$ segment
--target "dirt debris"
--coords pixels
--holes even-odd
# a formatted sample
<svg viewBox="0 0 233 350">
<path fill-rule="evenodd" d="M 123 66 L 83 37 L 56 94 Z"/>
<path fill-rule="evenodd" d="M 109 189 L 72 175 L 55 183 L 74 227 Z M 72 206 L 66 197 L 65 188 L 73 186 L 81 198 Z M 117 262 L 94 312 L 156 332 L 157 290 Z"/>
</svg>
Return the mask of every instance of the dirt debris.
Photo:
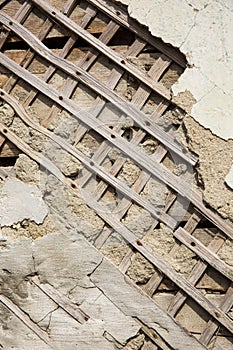
<svg viewBox="0 0 233 350">
<path fill-rule="evenodd" d="M 31 183 L 38 184 L 40 179 L 39 165 L 29 157 L 28 156 L 24 154 L 20 154 L 16 162 L 14 167 L 15 173 L 17 178 L 26 183 Z"/>
<path fill-rule="evenodd" d="M 30 127 L 27 127 L 23 121 L 18 117 L 15 117 L 12 124 L 11 125 L 10 129 L 21 139 L 26 143 L 32 148 L 38 152 L 42 152 L 45 148 L 46 143 L 48 142 L 48 138 L 44 135 L 36 130 Z"/>
<path fill-rule="evenodd" d="M 15 240 L 26 238 L 30 238 L 34 239 L 42 237 L 46 235 L 59 233 L 59 231 L 55 224 L 54 225 L 53 218 L 49 215 L 48 215 L 42 224 L 36 224 L 35 222 L 27 220 L 24 220 L 17 224 L 10 227 L 4 227 L 1 229 L 3 237 L 12 241 Z"/>
<path fill-rule="evenodd" d="M 124 181 L 128 186 L 132 186 L 135 182 L 139 176 L 141 171 L 140 168 L 135 165 L 132 161 L 128 160 L 127 159 L 123 166 L 118 175 L 118 179 Z"/>
<path fill-rule="evenodd" d="M 0 102 L 0 121 L 5 125 L 9 127 L 12 123 L 14 119 L 14 113 L 15 115 L 13 108 L 8 104 L 1 101 Z"/>
<path fill-rule="evenodd" d="M 140 253 L 136 253 L 130 266 L 127 271 L 127 275 L 136 283 L 139 284 L 143 284 L 147 283 L 155 271 L 155 270 L 154 266 L 145 259 Z"/>
<path fill-rule="evenodd" d="M 137 350 L 141 349 L 145 341 L 145 336 L 144 334 L 140 334 L 138 335 L 134 338 L 132 339 L 128 342 L 126 347 L 124 348 L 127 350 Z"/>
</svg>

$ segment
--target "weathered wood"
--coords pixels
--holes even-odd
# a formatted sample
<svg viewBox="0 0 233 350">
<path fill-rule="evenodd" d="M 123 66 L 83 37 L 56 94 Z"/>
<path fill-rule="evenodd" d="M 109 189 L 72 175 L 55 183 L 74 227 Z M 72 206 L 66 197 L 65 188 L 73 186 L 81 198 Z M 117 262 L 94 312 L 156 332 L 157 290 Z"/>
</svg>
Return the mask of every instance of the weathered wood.
<svg viewBox="0 0 233 350">
<path fill-rule="evenodd" d="M 197 254 L 197 255 L 208 263 L 224 275 L 231 280 L 233 280 L 233 269 L 218 257 L 215 253 L 211 252 L 208 248 L 197 239 L 189 234 L 187 231 L 180 227 L 174 232 L 174 236 L 191 250 Z"/>
<path fill-rule="evenodd" d="M 10 26 L 14 32 L 22 38 L 29 46 L 50 63 L 58 67 L 73 78 L 78 80 L 98 93 L 112 103 L 124 113 L 132 118 L 135 122 L 139 126 L 161 142 L 172 151 L 176 152 L 180 157 L 187 161 L 193 166 L 196 162 L 196 157 L 194 156 L 186 150 L 184 151 L 184 147 L 180 145 L 165 132 L 154 122 L 143 113 L 139 111 L 131 104 L 127 102 L 116 93 L 100 82 L 84 70 L 70 62 L 69 62 L 53 53 L 25 28 L 5 14 L 0 13 L 0 21 L 9 27 Z M 8 24 L 12 22 L 12 25 Z"/>
<path fill-rule="evenodd" d="M 150 94 L 145 86 L 141 86 L 138 90 L 133 97 L 132 102 L 139 107 L 143 106 L 144 103 Z M 103 161 L 110 149 L 110 147 L 107 143 L 103 142 L 93 156 L 92 159 L 99 162 Z M 139 193 L 143 188 L 150 178 L 150 176 L 148 173 L 142 172 L 139 178 L 136 182 L 132 187 L 135 191 Z M 122 218 L 129 208 L 131 204 L 125 197 L 117 207 L 117 217 Z M 160 62 L 155 65 L 151 68 L 152 72 L 151 76 L 155 79 L 158 79 L 160 74 L 167 67 L 168 63 Z M 111 229 L 108 229 L 103 232 L 103 235 L 99 236 L 95 242 L 95 246 L 99 248 L 101 247 L 111 233 Z M 116 175 L 125 162 L 125 158 L 121 157 L 120 156 L 111 168 L 111 173 Z M 164 148 L 160 146 L 153 156 L 154 160 L 158 162 L 161 161 L 164 156 L 167 152 Z M 121 271 L 125 270 L 131 260 L 132 253 L 131 249 L 128 255 L 123 260 L 120 266 Z M 131 141 L 132 143 L 137 144 L 142 140 L 145 135 L 145 133 L 141 131 L 138 131 L 135 137 Z M 81 183 L 82 186 L 87 182 L 90 177 L 90 174 L 86 174 L 84 171 Z M 106 189 L 105 184 L 102 184 L 102 188 L 98 187 L 98 199 Z M 120 126 L 113 129 L 118 130 L 122 133 Z M 154 68 L 154 66 L 158 67 L 162 67 L 164 69 L 158 69 Z M 158 222 L 156 220 L 155 226 Z"/>
<path fill-rule="evenodd" d="M 113 3 L 109 3 L 109 1 L 105 0 L 87 0 L 88 2 L 108 15 L 126 28 L 133 32 L 147 42 L 158 49 L 163 53 L 176 62 L 181 66 L 185 68 L 186 66 L 186 61 L 183 55 L 177 52 L 172 46 L 168 46 L 159 39 L 151 35 L 144 27 L 140 25 L 134 20 L 130 18 L 126 11 L 119 7 Z"/>
<path fill-rule="evenodd" d="M 130 63 L 124 59 L 124 57 L 116 53 L 110 48 L 102 43 L 92 35 L 85 31 L 83 29 L 61 13 L 55 8 L 49 5 L 42 0 L 31 0 L 34 4 L 42 9 L 49 17 L 53 18 L 68 29 L 75 34 L 79 36 L 87 42 L 92 46 L 112 60 L 119 66 L 131 74 L 136 78 L 151 88 L 162 96 L 170 100 L 170 93 L 162 84 L 158 82 L 154 82 L 148 75 L 142 73 L 137 69 Z"/>
<path fill-rule="evenodd" d="M 200 342 L 204 344 L 204 345 L 208 345 L 212 337 L 213 337 L 219 326 L 218 323 L 215 322 L 211 320 L 207 323 L 207 325 L 200 337 Z M 225 293 L 224 299 L 220 306 L 220 307 L 223 311 L 228 312 L 231 308 L 233 304 L 233 284 L 231 284 L 231 285 L 228 289 L 226 295 Z"/>
<path fill-rule="evenodd" d="M 205 272 L 208 266 L 208 265 L 205 261 L 199 260 L 197 264 L 194 267 L 188 279 L 190 283 L 194 285 L 198 282 L 201 277 Z M 170 304 L 168 310 L 171 315 L 175 316 L 178 311 L 184 303 L 186 301 L 187 297 L 182 291 L 179 291 L 174 298 Z M 211 242 L 208 246 L 208 249 L 214 252 L 217 252 L 223 244 L 225 240 L 220 236 L 222 235 L 217 235 Z"/>
<path fill-rule="evenodd" d="M 150 262 L 163 273 L 193 299 L 214 318 L 226 328 L 233 333 L 233 321 L 220 309 L 214 305 L 206 298 L 182 276 L 176 272 L 165 262 L 160 258 L 148 247 L 142 242 L 138 240 L 136 236 L 125 227 L 118 219 L 113 216 L 111 216 L 103 210 L 101 205 L 94 200 L 87 194 L 85 194 L 86 203 L 93 209 L 95 210 L 97 214 L 126 240 L 130 244 Z M 10 141 L 16 144 L 18 148 L 19 148 L 37 162 L 43 166 L 63 183 L 71 187 L 75 194 L 80 195 L 79 191 L 75 183 L 66 179 L 57 167 L 50 161 L 37 152 L 33 150 L 11 131 L 0 123 L 0 132 L 4 134 Z"/>
<path fill-rule="evenodd" d="M 170 345 L 172 349 L 183 350 L 194 350 L 192 349 L 201 350 L 207 349 L 203 345 L 198 342 L 199 341 L 189 334 L 172 318 L 136 286 L 132 285 L 131 281 L 125 276 L 115 269 L 113 267 L 110 263 L 104 260 L 103 262 L 95 271 L 91 276 L 91 281 L 126 315 L 131 316 L 138 320 L 143 324 L 147 326 L 151 331 L 155 331 L 166 343 Z"/>
<path fill-rule="evenodd" d="M 104 43 L 108 43 L 119 28 L 117 25 L 113 25 L 111 22 L 110 24 L 108 24 L 105 30 L 100 36 L 99 40 L 103 41 Z M 90 55 L 89 51 L 85 56 L 83 60 L 78 64 L 84 69 L 88 69 L 98 56 L 99 55 L 94 53 Z M 61 92 L 64 96 L 70 97 L 74 91 L 76 86 L 77 86 L 77 81 L 68 80 L 67 81 L 64 87 Z M 43 123 L 44 126 L 47 126 L 49 124 L 56 114 L 58 110 L 58 106 L 53 106 L 52 110 Z M 82 27 L 85 28 L 89 21 L 94 15 L 93 11 L 86 15 L 82 22 Z M 82 127 L 83 131 L 82 136 L 86 131 L 86 129 Z M 70 48 L 70 50 L 74 43 L 72 44 L 71 42 Z M 61 56 L 65 58 L 65 55 Z"/>
<path fill-rule="evenodd" d="M 86 322 L 89 318 L 77 305 L 71 302 L 69 298 L 68 298 L 63 294 L 62 294 L 56 289 L 50 285 L 48 284 L 41 284 L 38 278 L 33 276 L 32 281 L 32 282 L 46 294 L 50 298 L 65 311 L 76 320 L 80 323 L 82 324 Z"/>
<path fill-rule="evenodd" d="M 120 69 L 114 69 L 110 74 L 107 82 L 106 83 L 110 89 L 114 89 L 122 77 L 124 71 Z M 108 143 L 104 141 L 100 146 L 93 156 L 92 159 L 100 163 L 102 158 L 103 161 L 107 155 L 109 151 L 110 147 Z M 143 48 L 144 48 L 146 44 L 140 40 L 135 40 L 134 42 L 127 51 L 126 56 L 130 53 L 131 55 L 135 56 L 140 53 Z M 93 117 L 98 117 L 98 114 L 101 112 L 105 105 L 105 101 L 101 97 L 97 97 L 95 104 L 94 104 L 92 113 Z M 76 146 L 80 140 L 85 133 L 87 129 L 80 124 L 76 133 L 75 142 Z M 82 186 L 89 178 L 89 174 L 84 172 L 82 180 Z M 83 62 L 86 70 L 89 67 L 87 63 Z M 121 132 L 120 127 L 116 129 L 119 133 Z"/>
<path fill-rule="evenodd" d="M 17 317 L 30 329 L 43 341 L 52 348 L 50 340 L 48 334 L 40 328 L 37 324 L 32 321 L 26 313 L 25 313 L 15 304 L 8 298 L 5 296 L 1 294 L 0 295 L 0 302 L 7 308 Z"/>
<path fill-rule="evenodd" d="M 176 223 L 168 214 L 155 210 L 153 206 L 150 202 L 146 200 L 136 193 L 133 189 L 129 187 L 121 181 L 116 178 L 111 174 L 110 174 L 102 167 L 97 164 L 98 163 L 91 162 L 89 158 L 84 155 L 74 147 L 70 145 L 59 137 L 55 135 L 51 132 L 33 121 L 29 118 L 25 110 L 20 106 L 16 100 L 2 90 L 0 88 L 0 98 L 4 99 L 8 103 L 9 103 L 21 119 L 28 125 L 49 138 L 56 143 L 63 149 L 79 160 L 82 164 L 86 166 L 90 171 L 95 173 L 106 181 L 124 195 L 128 196 L 130 198 L 138 204 L 147 210 L 155 217 L 165 223 L 171 228 L 175 228 Z"/>
<path fill-rule="evenodd" d="M 178 192 L 183 196 L 190 200 L 202 213 L 204 215 L 232 239 L 233 237 L 233 230 L 232 225 L 226 222 L 216 214 L 206 208 L 202 201 L 201 195 L 198 191 L 191 188 L 189 184 L 173 174 L 163 166 L 154 162 L 151 157 L 148 156 L 140 151 L 135 149 L 131 144 L 112 130 L 110 130 L 102 123 L 98 120 L 92 118 L 89 114 L 84 111 L 79 109 L 77 105 L 71 100 L 61 96 L 59 93 L 50 86 L 31 74 L 27 71 L 0 53 L 1 63 L 3 65 L 11 71 L 36 88 L 59 105 L 75 116 L 90 128 L 95 130 L 115 146 L 121 150 L 136 162 L 140 166 L 159 178 L 174 190 Z"/>
</svg>

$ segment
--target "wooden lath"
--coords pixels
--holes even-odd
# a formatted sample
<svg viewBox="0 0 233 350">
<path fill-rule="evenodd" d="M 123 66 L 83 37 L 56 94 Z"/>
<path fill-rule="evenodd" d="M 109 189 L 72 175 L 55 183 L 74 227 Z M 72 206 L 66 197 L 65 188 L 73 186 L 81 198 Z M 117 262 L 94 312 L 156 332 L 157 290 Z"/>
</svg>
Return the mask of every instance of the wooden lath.
<svg viewBox="0 0 233 350">
<path fill-rule="evenodd" d="M 113 232 L 117 232 L 128 244 L 128 250 L 118 268 L 125 275 L 136 254 L 140 254 L 155 267 L 156 271 L 142 288 L 150 298 L 155 294 L 165 277 L 174 283 L 178 289 L 164 314 L 168 314 L 175 318 L 189 298 L 194 301 L 207 313 L 209 318 L 205 328 L 200 337 L 200 350 L 207 347 L 220 325 L 233 332 L 233 323 L 227 312 L 232 308 L 232 284 L 228 289 L 221 304 L 217 306 L 201 293 L 197 286 L 210 265 L 228 281 L 232 281 L 232 268 L 221 259 L 218 253 L 228 238 L 233 239 L 233 228 L 231 223 L 223 219 L 204 205 L 201 193 L 185 180 L 175 175 L 164 163 L 164 159 L 171 153 L 187 166 L 195 165 L 198 159 L 184 147 L 176 142 L 172 132 L 165 132 L 157 123 L 166 111 L 175 107 L 170 100 L 170 91 L 161 84 L 161 78 L 174 62 L 185 68 L 185 60 L 182 54 L 150 35 L 147 30 L 128 17 L 126 11 L 114 3 L 103 0 L 87 0 L 85 11 L 80 24 L 69 18 L 79 5 L 76 1 L 70 0 L 64 5 L 62 13 L 42 0 L 25 1 L 13 19 L 5 11 L 0 12 L 0 21 L 4 26 L 4 32 L 0 38 L 0 61 L 10 74 L 9 78 L 0 90 L 0 99 L 11 106 L 23 123 L 46 137 L 52 142 L 71 155 L 84 166 L 82 176 L 72 180 L 64 175 L 59 168 L 42 154 L 34 150 L 14 133 L 10 128 L 0 123 L 0 130 L 3 143 L 7 139 L 19 149 L 45 168 L 77 195 L 85 193 L 86 202 L 106 224 L 105 228 L 92 243 L 100 251 Z M 197 261 L 188 278 L 181 276 L 171 265 L 153 251 L 145 243 L 143 236 L 139 238 L 125 226 L 124 219 L 134 203 L 152 215 L 151 229 L 155 229 L 161 222 L 173 230 L 173 237 L 195 254 Z M 56 120 L 59 111 L 68 111 L 78 122 L 74 144 L 70 144 L 47 129 L 52 120 Z M 162 209 L 156 208 L 143 194 L 143 190 L 150 180 L 155 178 L 165 184 L 169 191 L 166 204 Z M 20 65 L 10 59 L 4 51 L 5 44 L 12 32 L 29 46 Z M 160 51 L 159 57 L 147 72 L 143 72 L 127 60 L 128 56 L 139 57 L 148 44 Z M 67 30 L 70 34 L 63 47 L 58 53 L 45 46 L 43 42 L 55 26 Z M 109 44 L 123 26 L 136 36 L 123 54 L 113 50 Z M 208 219 L 219 231 L 207 246 L 194 236 L 201 221 Z M 41 94 L 51 107 L 39 124 L 32 120 L 27 111 Z M 55 292 L 48 286 L 40 285 L 35 279 L 34 283 L 48 295 L 55 295 L 57 303 L 84 322 L 84 316 L 60 294 Z M 79 87 L 84 86 L 96 95 L 89 111 L 79 108 L 73 96 Z M 89 131 L 92 130 L 102 138 L 91 157 L 85 154 L 77 148 Z M 102 55 L 109 60 L 113 67 L 107 79 L 100 81 L 90 72 L 92 68 Z M 117 91 L 118 84 L 126 74 L 137 81 L 138 86 L 130 102 Z M 139 176 L 131 186 L 117 177 L 128 159 L 139 168 Z M 37 36 L 24 27 L 24 23 L 35 8 L 46 16 Z M 122 195 L 111 215 L 103 211 L 102 198 L 110 187 Z M 187 219 L 182 225 L 172 214 L 171 208 L 178 202 L 179 196 L 190 201 Z M 108 16 L 109 21 L 98 38 L 88 32 L 88 27 L 100 12 Z M 78 62 L 72 62 L 68 57 L 77 45 L 78 38 L 82 38 L 87 44 L 88 50 Z M 117 110 L 116 117 L 117 122 L 109 124 L 98 117 L 109 102 Z M 48 67 L 47 71 L 39 77 L 30 72 L 30 66 L 38 56 L 42 57 Z M 149 155 L 141 151 L 140 146 L 146 136 L 158 140 L 158 146 L 155 152 Z M 143 108 L 152 94 L 156 94 L 159 102 L 150 116 L 144 113 Z M 17 101 L 14 95 L 14 89 L 20 84 L 28 84 L 30 90 L 22 101 Z M 59 89 L 51 86 L 50 81 L 59 70 L 65 74 L 65 84 Z M 111 150 L 117 148 L 121 153 L 108 169 L 103 165 Z M 133 121 L 133 135 L 127 140 L 125 136 L 127 129 L 124 125 L 125 117 L 130 117 Z M 93 180 L 93 175 L 98 176 L 95 192 L 90 194 L 86 186 Z M 158 332 L 160 339 L 157 345 L 166 348 L 167 340 Z M 141 329 L 154 341 L 153 336 L 145 325 Z M 175 245 L 169 253 L 171 257 L 178 251 Z M 17 311 L 4 297 L 1 301 Z M 169 338 L 169 348 L 173 348 L 173 341 Z M 6 0 L 0 4 L 3 11 Z"/>
</svg>

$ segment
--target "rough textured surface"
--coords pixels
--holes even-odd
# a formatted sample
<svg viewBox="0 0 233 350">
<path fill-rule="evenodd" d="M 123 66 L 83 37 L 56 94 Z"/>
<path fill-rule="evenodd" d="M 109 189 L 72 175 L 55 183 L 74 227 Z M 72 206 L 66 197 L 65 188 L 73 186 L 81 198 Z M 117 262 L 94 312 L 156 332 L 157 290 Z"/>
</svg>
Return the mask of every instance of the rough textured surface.
<svg viewBox="0 0 233 350">
<path fill-rule="evenodd" d="M 121 2 L 129 6 L 128 8 L 129 14 L 140 22 L 148 27 L 152 34 L 177 47 L 186 55 L 190 67 L 185 72 L 173 89 L 175 95 L 186 90 L 190 92 L 196 101 L 191 111 L 191 115 L 204 126 L 211 129 L 214 133 L 226 139 L 233 137 L 233 130 L 231 120 L 232 100 L 232 83 L 233 73 L 232 69 L 233 53 L 231 40 L 232 24 L 233 17 L 231 4 L 227 1 L 204 0 L 200 2 L 193 0 L 188 1 L 184 0 L 150 0 L 140 3 L 136 0 L 122 0 Z M 211 103 L 205 103 L 211 100 Z"/>
<path fill-rule="evenodd" d="M 0 303 L 0 312 L 2 323 L 0 329 L 1 346 L 7 349 L 30 349 L 30 345 L 39 350 L 52 348 L 67 349 L 94 349 L 114 350 L 114 345 L 104 336 L 106 332 L 120 344 L 124 345 L 130 339 L 136 336 L 140 328 L 136 321 L 122 312 L 91 282 L 89 276 L 102 261 L 102 256 L 79 235 L 74 241 L 61 234 L 56 234 L 37 239 L 32 243 L 31 239 L 26 239 L 16 242 L 6 241 L 5 248 L 0 244 L 1 253 L 0 288 L 1 293 L 8 297 L 24 312 L 30 316 L 31 323 L 49 333 L 51 342 L 51 348 L 45 344 L 28 328 Z M 54 287 L 61 293 L 67 296 L 70 301 L 79 305 L 82 311 L 88 316 L 88 320 L 83 324 L 79 323 L 61 308 L 33 283 L 32 284 L 30 277 L 37 274 L 41 284 L 46 283 Z M 20 339 L 15 340 L 12 336 L 16 331 Z"/>
<path fill-rule="evenodd" d="M 233 101 L 233 91 L 232 87 L 233 71 L 232 67 L 233 59 L 233 53 L 231 36 L 233 19 L 232 5 L 226 0 L 218 1 L 212 0 L 198 1 L 192 0 L 188 1 L 184 0 L 148 0 L 142 3 L 135 0 L 120 0 L 127 5 L 129 14 L 143 24 L 147 26 L 152 34 L 177 47 L 186 55 L 188 66 L 177 82 L 172 88 L 174 100 L 203 127 L 200 127 L 189 118 L 185 121 L 193 124 L 192 129 L 198 139 L 199 147 L 190 147 L 200 158 L 200 166 L 197 170 L 204 187 L 204 198 L 207 204 L 218 211 L 223 217 L 232 219 L 232 192 L 228 189 L 233 188 L 232 171 L 229 173 L 232 163 L 232 147 L 233 129 L 232 117 Z M 204 128 L 210 129 L 214 135 L 207 132 Z M 224 139 L 229 142 L 223 142 L 220 138 Z M 190 133 L 186 136 L 190 139 Z"/>
<path fill-rule="evenodd" d="M 225 218 L 229 218 L 233 221 L 233 199 L 232 192 L 224 182 L 233 161 L 233 155 L 232 151 L 233 145 L 233 140 L 227 141 L 218 138 L 216 141 L 216 137 L 208 130 L 204 129 L 194 120 L 188 117 L 189 118 L 185 118 L 183 127 L 185 132 L 190 149 L 199 155 L 198 176 L 199 183 L 203 188 L 203 193 L 205 202 L 220 213 Z"/>
</svg>

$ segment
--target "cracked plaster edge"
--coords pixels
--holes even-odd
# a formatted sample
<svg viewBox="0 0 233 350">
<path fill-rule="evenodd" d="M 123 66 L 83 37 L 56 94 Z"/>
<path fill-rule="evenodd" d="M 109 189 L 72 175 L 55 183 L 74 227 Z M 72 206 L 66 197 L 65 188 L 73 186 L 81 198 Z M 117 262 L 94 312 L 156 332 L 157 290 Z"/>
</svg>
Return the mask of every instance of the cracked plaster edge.
<svg viewBox="0 0 233 350">
<path fill-rule="evenodd" d="M 232 12 L 232 8 L 228 6 L 224 0 L 219 1 L 204 1 L 200 4 L 193 1 L 184 0 L 183 5 L 187 5 L 194 11 L 193 16 L 193 23 L 187 33 L 183 41 L 179 43 L 163 35 L 160 29 L 155 27 L 154 22 L 148 19 L 156 7 L 155 0 L 147 0 L 148 6 L 147 14 L 143 16 L 143 12 L 138 11 L 140 7 L 135 0 L 114 0 L 128 6 L 128 11 L 129 15 L 148 28 L 151 34 L 162 39 L 166 43 L 170 44 L 174 47 L 178 48 L 185 56 L 188 62 L 188 66 L 177 82 L 172 88 L 172 94 L 175 102 L 179 103 L 179 98 L 185 94 L 191 96 L 191 105 L 187 111 L 203 128 L 210 130 L 212 134 L 227 141 L 233 138 L 233 128 L 229 127 L 232 123 L 230 116 L 227 111 L 233 108 L 232 95 L 225 89 L 221 87 L 215 82 L 211 80 L 203 70 L 200 65 L 195 62 L 195 58 L 189 50 L 187 43 L 193 30 L 197 24 L 197 19 L 199 12 L 204 10 L 210 5 L 214 5 L 222 7 L 227 11 Z M 214 100 L 217 117 L 222 111 L 221 120 L 212 117 L 211 111 L 205 108 L 210 102 Z M 233 190 L 233 165 L 225 179 L 225 183 Z M 230 105 L 225 109 L 227 113 L 224 113 L 222 106 Z M 145 2 L 141 6 L 145 7 Z M 224 46 L 226 52 L 228 51 Z M 231 102 L 232 108 L 230 108 Z"/>
</svg>

